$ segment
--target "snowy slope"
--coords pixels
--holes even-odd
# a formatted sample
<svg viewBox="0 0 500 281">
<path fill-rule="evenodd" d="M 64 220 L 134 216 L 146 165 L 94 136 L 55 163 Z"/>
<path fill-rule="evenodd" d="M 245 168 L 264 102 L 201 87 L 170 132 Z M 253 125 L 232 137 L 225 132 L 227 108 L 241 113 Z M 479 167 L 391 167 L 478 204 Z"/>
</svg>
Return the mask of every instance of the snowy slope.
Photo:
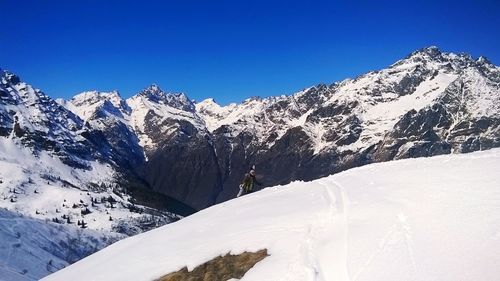
<svg viewBox="0 0 500 281">
<path fill-rule="evenodd" d="M 37 280 L 66 266 L 116 241 L 125 237 L 124 235 L 104 233 L 96 231 L 83 230 L 69 226 L 57 224 L 22 216 L 13 212 L 0 208 L 0 280 L 7 280 L 12 281 Z"/>
<path fill-rule="evenodd" d="M 87 228 L 109 232 L 120 220 L 127 221 L 141 217 L 141 214 L 132 212 L 127 208 L 129 197 L 119 196 L 113 192 L 113 186 L 109 185 L 109 179 L 113 177 L 114 173 L 113 169 L 108 165 L 92 163 L 92 169 L 88 170 L 74 169 L 65 165 L 56 157 L 52 156 L 45 152 L 41 152 L 36 158 L 28 148 L 19 148 L 13 140 L 0 137 L 0 206 L 42 220 L 51 220 L 57 217 L 64 225 L 67 221 L 60 216 L 65 215 L 70 217 L 71 224 L 76 227 L 77 220 L 85 220 Z M 102 197 L 109 199 L 110 195 L 117 202 L 112 208 L 106 200 L 101 202 Z M 92 213 L 85 215 L 81 213 L 88 208 Z M 92 205 L 92 199 L 99 201 Z M 110 220 L 110 215 L 114 220 Z"/>
<path fill-rule="evenodd" d="M 67 107 L 85 121 L 91 119 L 96 112 L 100 111 L 107 116 L 113 116 L 116 118 L 124 119 L 124 117 L 130 110 L 117 91 L 108 92 L 88 91 L 89 92 L 84 92 L 77 95 L 67 102 L 63 100 L 58 100 L 59 103 Z"/>
<path fill-rule="evenodd" d="M 211 207 L 180 221 L 118 242 L 42 280 L 152 280 L 187 265 L 189 269 L 227 252 L 236 253 L 267 248 L 270 255 L 248 272 L 241 280 L 284 280 L 288 281 L 333 280 L 497 280 L 500 275 L 500 219 L 498 209 L 500 202 L 500 148 L 467 154 L 403 160 L 369 165 L 310 182 L 294 182 L 288 185 L 274 187 Z"/>
</svg>

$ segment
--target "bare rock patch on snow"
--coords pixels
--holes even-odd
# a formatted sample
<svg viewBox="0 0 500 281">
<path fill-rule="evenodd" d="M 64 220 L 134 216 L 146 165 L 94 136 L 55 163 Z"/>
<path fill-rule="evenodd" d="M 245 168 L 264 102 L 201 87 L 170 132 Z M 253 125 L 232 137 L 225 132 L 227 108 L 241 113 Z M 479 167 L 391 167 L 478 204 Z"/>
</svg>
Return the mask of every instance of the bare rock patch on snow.
<svg viewBox="0 0 500 281">
<path fill-rule="evenodd" d="M 263 249 L 256 252 L 246 252 L 236 255 L 232 255 L 229 253 L 223 256 L 219 256 L 198 266 L 191 271 L 190 272 L 186 266 L 179 271 L 170 273 L 157 280 L 158 281 L 188 281 L 192 280 L 207 281 L 223 281 L 242 278 L 245 274 L 248 271 L 259 262 L 268 256 L 267 249 Z"/>
</svg>

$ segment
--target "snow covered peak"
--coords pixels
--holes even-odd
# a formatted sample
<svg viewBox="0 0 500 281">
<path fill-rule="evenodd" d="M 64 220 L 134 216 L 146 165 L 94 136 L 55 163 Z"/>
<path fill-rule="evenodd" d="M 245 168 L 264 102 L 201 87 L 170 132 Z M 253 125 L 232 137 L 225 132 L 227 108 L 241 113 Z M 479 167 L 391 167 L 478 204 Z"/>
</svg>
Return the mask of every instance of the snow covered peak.
<svg viewBox="0 0 500 281">
<path fill-rule="evenodd" d="M 4 131 L 0 135 L 2 135 L 13 128 L 17 127 L 17 136 L 28 136 L 28 132 L 36 134 L 43 133 L 50 138 L 73 138 L 75 132 L 82 126 L 83 122 L 75 115 L 53 100 L 44 93 L 28 84 L 21 81 L 19 77 L 8 71 L 2 71 L 0 83 L 0 94 L 2 102 L 0 105 L 0 127 L 4 127 L 0 131 Z"/>
<path fill-rule="evenodd" d="M 440 55 L 442 53 L 437 46 L 429 46 L 416 51 L 411 54 L 413 55 L 424 54 L 429 56 L 432 57 L 436 57 Z"/>
<path fill-rule="evenodd" d="M 203 120 L 196 113 L 195 104 L 183 93 L 169 93 L 165 92 L 154 84 L 140 92 L 126 101 L 131 109 L 129 124 L 134 130 L 138 136 L 142 147 L 148 152 L 157 148 L 158 144 L 171 136 L 176 134 L 180 129 L 181 132 L 187 123 L 194 127 L 196 132 L 204 132 L 206 129 Z"/>
<path fill-rule="evenodd" d="M 72 99 L 65 103 L 65 106 L 78 115 L 84 120 L 88 120 L 97 116 L 94 115 L 107 115 L 109 114 L 114 115 L 120 118 L 124 118 L 130 111 L 130 109 L 126 103 L 121 97 L 117 91 L 106 92 L 94 91 L 87 91 L 74 96 Z"/>
<path fill-rule="evenodd" d="M 199 112 L 211 112 L 218 111 L 221 107 L 213 98 L 209 98 L 195 104 L 196 111 Z"/>
<path fill-rule="evenodd" d="M 98 91 L 92 90 L 94 91 L 89 91 L 83 92 L 75 96 L 71 99 L 74 103 L 90 103 L 90 104 L 98 102 L 104 100 L 109 100 L 117 105 L 122 99 L 118 91 L 114 90 L 115 91 L 107 92 Z"/>
<path fill-rule="evenodd" d="M 156 92 L 163 92 L 159 85 L 155 83 L 152 83 L 151 85 L 146 88 L 145 87 L 145 91 Z"/>
<path fill-rule="evenodd" d="M 108 143 L 100 139 L 101 135 L 93 135 L 95 129 L 88 125 L 76 114 L 67 108 L 72 104 L 61 101 L 57 102 L 49 97 L 39 90 L 26 83 L 19 81 L 18 77 L 5 71 L 0 84 L 0 93 L 2 101 L 0 105 L 0 135 L 16 141 L 20 145 L 30 148 L 35 155 L 44 151 L 59 158 L 63 163 L 73 168 L 92 169 L 93 161 L 99 161 L 111 163 L 115 163 L 110 158 L 115 153 L 109 149 Z M 94 97 L 98 94 L 88 93 L 79 97 Z M 115 96 L 114 93 L 108 96 Z"/>
<path fill-rule="evenodd" d="M 197 103 L 196 106 L 197 107 L 211 107 L 215 105 L 218 105 L 214 98 L 207 98 L 202 101 Z"/>
<path fill-rule="evenodd" d="M 148 98 L 152 101 L 156 101 L 157 102 L 163 98 L 164 98 L 165 94 L 165 92 L 156 84 L 152 84 L 141 91 L 137 94 Z"/>
<path fill-rule="evenodd" d="M 183 93 L 170 93 L 164 92 L 157 84 L 152 84 L 137 94 L 135 97 L 142 97 L 152 102 L 160 104 L 163 104 L 182 110 L 194 112 L 195 107 L 194 103 Z"/>
<path fill-rule="evenodd" d="M 4 70 L 0 68 L 0 75 L 3 84 L 16 84 L 20 83 L 20 78 L 16 75 L 10 72 L 11 71 Z"/>
<path fill-rule="evenodd" d="M 484 56 L 479 56 L 477 60 L 475 61 L 480 64 L 485 64 L 492 65 L 492 63 Z"/>
<path fill-rule="evenodd" d="M 461 52 L 462 53 L 444 52 L 440 51 L 436 46 L 429 47 L 418 50 L 412 53 L 404 59 L 397 62 L 390 67 L 401 67 L 414 66 L 418 65 L 427 69 L 442 70 L 448 70 L 457 73 L 468 67 L 494 66 L 484 56 L 474 59 L 470 54 Z"/>
</svg>

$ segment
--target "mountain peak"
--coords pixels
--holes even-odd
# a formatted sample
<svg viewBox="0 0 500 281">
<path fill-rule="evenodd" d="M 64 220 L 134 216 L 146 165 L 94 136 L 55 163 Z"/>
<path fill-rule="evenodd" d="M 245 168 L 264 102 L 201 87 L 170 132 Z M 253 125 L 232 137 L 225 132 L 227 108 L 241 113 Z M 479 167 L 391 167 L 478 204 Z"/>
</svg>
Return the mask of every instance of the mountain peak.
<svg viewBox="0 0 500 281">
<path fill-rule="evenodd" d="M 183 93 L 170 93 L 164 92 L 157 84 L 153 84 L 139 92 L 136 96 L 143 97 L 150 101 L 154 103 L 165 104 L 178 109 L 193 112 L 195 107 L 192 101 Z"/>
<path fill-rule="evenodd" d="M 485 56 L 481 56 L 475 61 L 480 64 L 485 64 L 490 65 L 492 64 L 490 60 L 488 60 Z"/>
<path fill-rule="evenodd" d="M 158 85 L 154 83 L 142 90 L 138 93 L 138 96 L 142 96 L 145 97 L 150 100 L 157 103 L 164 99 L 166 95 L 166 94 Z"/>
<path fill-rule="evenodd" d="M 198 103 L 200 105 L 218 105 L 214 98 L 209 98 L 205 99 Z"/>
<path fill-rule="evenodd" d="M 163 91 L 158 84 L 154 83 L 151 84 L 151 85 L 144 89 L 144 91 L 152 92 L 157 93 L 163 92 Z"/>
<path fill-rule="evenodd" d="M 20 78 L 18 76 L 11 72 L 0 68 L 0 76 L 1 80 L 5 80 L 5 83 L 17 84 L 21 82 Z"/>
<path fill-rule="evenodd" d="M 81 93 L 74 96 L 70 101 L 75 104 L 93 104 L 104 101 L 109 101 L 113 103 L 114 104 L 120 104 L 123 100 L 117 90 L 115 90 L 108 92 L 104 92 L 93 90 L 89 91 L 86 91 Z"/>
<path fill-rule="evenodd" d="M 427 56 L 431 58 L 435 58 L 439 57 L 442 53 L 437 46 L 429 46 L 424 48 L 423 48 L 413 52 L 414 53 L 411 53 L 409 57 L 420 56 L 425 55 L 423 56 Z"/>
</svg>

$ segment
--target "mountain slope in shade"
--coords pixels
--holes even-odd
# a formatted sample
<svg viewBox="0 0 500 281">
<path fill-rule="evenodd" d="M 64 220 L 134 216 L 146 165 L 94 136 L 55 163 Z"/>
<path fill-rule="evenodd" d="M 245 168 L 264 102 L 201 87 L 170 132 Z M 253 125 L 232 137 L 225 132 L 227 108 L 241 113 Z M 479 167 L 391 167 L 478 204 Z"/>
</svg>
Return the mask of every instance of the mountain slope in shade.
<svg viewBox="0 0 500 281">
<path fill-rule="evenodd" d="M 152 280 L 186 266 L 191 269 L 220 255 L 267 249 L 270 255 L 245 274 L 242 280 L 288 280 L 293 281 L 324 280 L 497 280 L 500 273 L 498 254 L 500 250 L 500 219 L 497 210 L 500 203 L 500 175 L 497 170 L 500 165 L 500 149 L 467 154 L 403 160 L 369 165 L 310 182 L 294 182 L 288 185 L 274 187 L 211 207 L 178 222 L 118 242 L 42 280 Z"/>
<path fill-rule="evenodd" d="M 196 112 L 194 103 L 181 93 L 166 93 L 156 85 L 152 85 L 136 95 L 125 100 L 115 93 L 86 92 L 76 96 L 67 102 L 61 101 L 65 106 L 96 127 L 100 128 L 104 135 L 108 137 L 111 144 L 120 143 L 129 140 L 130 145 L 114 145 L 115 151 L 129 152 L 128 159 L 132 159 L 134 170 L 148 182 L 155 190 L 182 201 L 186 196 L 194 198 L 194 202 L 187 203 L 197 207 L 210 205 L 215 203 L 215 197 L 220 191 L 220 180 L 216 153 L 204 121 Z M 140 150 L 129 148 L 140 146 L 141 154 L 131 152 Z M 162 192 L 165 185 L 169 187 L 170 193 Z M 205 182 L 202 188 L 198 188 L 200 180 Z M 113 129 L 116 127 L 128 128 L 123 130 Z M 193 166 L 198 170 L 193 172 Z"/>
<path fill-rule="evenodd" d="M 118 92 L 104 92 L 90 91 L 79 94 L 68 101 L 58 100 L 58 102 L 76 114 L 83 120 L 93 128 L 98 129 L 104 136 L 114 151 L 120 157 L 116 157 L 119 166 L 131 170 L 140 165 L 144 162 L 144 155 L 143 148 L 140 146 L 138 137 L 128 123 L 129 117 L 131 110 L 127 103 L 121 98 Z"/>
</svg>

